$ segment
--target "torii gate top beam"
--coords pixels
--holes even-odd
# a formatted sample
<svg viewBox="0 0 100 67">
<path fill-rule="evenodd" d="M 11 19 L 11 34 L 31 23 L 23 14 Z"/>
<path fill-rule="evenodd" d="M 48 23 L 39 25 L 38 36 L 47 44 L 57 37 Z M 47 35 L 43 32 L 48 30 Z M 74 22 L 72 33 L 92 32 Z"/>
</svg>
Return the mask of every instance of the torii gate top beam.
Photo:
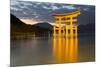
<svg viewBox="0 0 100 67">
<path fill-rule="evenodd" d="M 60 16 L 66 16 L 75 15 L 79 15 L 80 14 L 80 10 L 78 10 L 70 13 L 58 14 L 53 14 L 51 15 L 57 17 Z"/>
</svg>

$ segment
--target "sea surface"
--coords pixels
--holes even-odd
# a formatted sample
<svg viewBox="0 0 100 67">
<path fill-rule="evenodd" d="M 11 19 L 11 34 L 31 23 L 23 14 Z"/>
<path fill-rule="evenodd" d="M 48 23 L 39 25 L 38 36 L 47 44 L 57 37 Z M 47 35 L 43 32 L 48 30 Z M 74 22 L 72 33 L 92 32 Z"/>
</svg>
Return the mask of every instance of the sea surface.
<svg viewBox="0 0 100 67">
<path fill-rule="evenodd" d="M 68 63 L 85 62 L 90 62 L 95 61 L 95 37 L 93 36 L 83 36 L 71 38 L 59 37 L 55 37 L 55 38 L 51 36 L 52 37 L 40 37 L 28 36 L 30 37 L 23 38 L 19 37 L 19 39 L 11 39 L 11 65 L 12 67 L 19 66 L 35 65 L 46 64 L 51 64 Z"/>
</svg>

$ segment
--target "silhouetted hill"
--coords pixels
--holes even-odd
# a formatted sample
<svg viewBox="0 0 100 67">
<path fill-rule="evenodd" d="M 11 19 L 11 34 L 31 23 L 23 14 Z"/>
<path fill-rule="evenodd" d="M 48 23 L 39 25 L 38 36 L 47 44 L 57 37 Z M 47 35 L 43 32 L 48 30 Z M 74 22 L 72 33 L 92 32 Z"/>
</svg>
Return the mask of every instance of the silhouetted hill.
<svg viewBox="0 0 100 67">
<path fill-rule="evenodd" d="M 11 15 L 11 20 L 10 18 L 11 22 L 11 33 L 20 32 L 26 32 L 31 31 L 31 25 L 27 25 L 23 22 L 20 20 L 15 16 L 11 14 L 10 17 Z"/>
<path fill-rule="evenodd" d="M 10 16 L 11 18 L 10 17 L 11 23 L 12 24 L 23 25 L 25 25 L 25 23 L 24 23 L 18 19 L 18 18 L 11 14 Z"/>
<path fill-rule="evenodd" d="M 78 31 L 79 35 L 86 34 L 91 35 L 95 35 L 95 24 L 94 23 L 90 23 L 92 24 L 80 25 L 78 27 Z"/>
<path fill-rule="evenodd" d="M 44 35 L 44 33 L 48 35 L 49 34 L 47 33 L 52 31 L 50 29 L 54 26 L 52 26 L 48 23 L 40 23 L 33 25 L 28 25 L 24 23 L 13 15 L 11 13 L 11 20 L 10 18 L 11 22 L 11 35 L 14 35 L 22 33 L 34 33 L 35 32 L 37 36 L 42 36 L 43 33 Z"/>
<path fill-rule="evenodd" d="M 89 33 L 93 33 L 95 30 L 95 24 L 93 22 L 92 24 L 80 25 L 79 24 L 79 28 L 78 28 L 80 33 L 85 33 L 85 32 Z"/>
<path fill-rule="evenodd" d="M 50 24 L 46 22 L 42 22 L 44 23 L 38 23 L 32 26 L 35 26 L 46 29 L 51 30 L 52 30 L 53 26 Z"/>
</svg>

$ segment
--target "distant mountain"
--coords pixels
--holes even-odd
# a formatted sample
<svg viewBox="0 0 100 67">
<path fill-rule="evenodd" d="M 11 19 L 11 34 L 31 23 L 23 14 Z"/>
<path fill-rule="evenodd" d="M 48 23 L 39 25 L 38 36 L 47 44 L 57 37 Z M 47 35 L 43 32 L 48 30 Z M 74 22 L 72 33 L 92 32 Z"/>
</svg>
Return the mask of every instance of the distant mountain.
<svg viewBox="0 0 100 67">
<path fill-rule="evenodd" d="M 39 23 L 32 25 L 34 26 L 38 26 L 38 27 L 50 30 L 52 30 L 53 26 L 47 22 L 42 22 L 44 23 Z"/>
<path fill-rule="evenodd" d="M 51 29 L 54 27 L 48 23 L 44 22 L 45 23 L 40 23 L 33 25 L 28 25 L 23 22 L 13 15 L 11 13 L 11 20 L 10 18 L 11 22 L 11 34 L 13 35 L 23 33 L 30 33 L 34 32 L 38 35 L 36 36 L 42 36 L 42 32 L 43 34 L 46 33 L 51 32 Z"/>
<path fill-rule="evenodd" d="M 90 23 L 92 24 L 80 25 L 78 27 L 78 31 L 79 35 L 83 34 L 94 35 L 95 35 L 95 23 Z"/>
<path fill-rule="evenodd" d="M 11 18 L 10 17 L 11 24 L 13 24 L 16 25 L 14 24 L 21 25 L 27 25 L 25 23 L 20 20 L 15 16 L 11 14 L 10 16 Z"/>
<path fill-rule="evenodd" d="M 24 31 L 24 28 L 28 26 L 16 17 L 14 15 L 10 14 L 10 18 L 11 17 L 10 19 L 11 23 L 10 21 L 11 25 L 11 32 L 19 32 Z"/>
</svg>

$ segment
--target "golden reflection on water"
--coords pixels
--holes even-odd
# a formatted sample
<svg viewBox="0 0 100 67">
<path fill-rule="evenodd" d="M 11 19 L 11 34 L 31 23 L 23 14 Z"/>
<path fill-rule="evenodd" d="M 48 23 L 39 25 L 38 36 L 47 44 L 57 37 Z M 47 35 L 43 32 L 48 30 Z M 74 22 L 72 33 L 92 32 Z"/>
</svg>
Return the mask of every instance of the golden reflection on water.
<svg viewBox="0 0 100 67">
<path fill-rule="evenodd" d="M 80 10 L 77 11 L 76 11 L 66 14 L 53 14 L 52 16 L 56 17 L 55 18 L 55 24 L 53 28 L 54 34 L 53 32 L 54 37 L 53 46 L 53 53 L 54 57 L 58 63 L 67 62 L 76 62 L 77 60 L 77 58 L 78 54 L 77 56 L 78 52 L 78 45 L 77 32 L 78 34 L 77 29 L 77 24 L 74 24 L 74 22 L 77 22 L 77 18 L 76 18 L 79 14 L 80 16 Z M 56 27 L 56 24 L 58 24 L 58 27 Z M 62 25 L 63 24 L 65 25 Z"/>
<path fill-rule="evenodd" d="M 58 37 L 60 36 L 56 37 L 56 35 L 53 39 L 53 56 L 56 61 L 54 62 L 58 63 L 71 62 L 77 62 L 78 58 L 77 60 L 78 54 L 78 40 L 77 36 L 73 37 Z"/>
</svg>

